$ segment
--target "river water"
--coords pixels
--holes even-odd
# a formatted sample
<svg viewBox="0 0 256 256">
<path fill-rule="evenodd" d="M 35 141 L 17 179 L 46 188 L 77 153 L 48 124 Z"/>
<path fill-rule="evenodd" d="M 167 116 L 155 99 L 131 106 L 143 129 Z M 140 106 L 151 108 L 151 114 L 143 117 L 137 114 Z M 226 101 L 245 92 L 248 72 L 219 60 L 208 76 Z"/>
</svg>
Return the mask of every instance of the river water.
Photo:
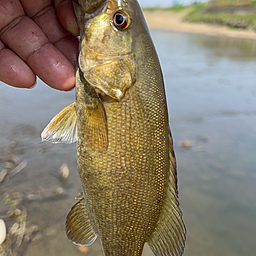
<svg viewBox="0 0 256 256">
<path fill-rule="evenodd" d="M 179 192 L 181 205 L 187 230 L 187 240 L 184 256 L 254 256 L 256 249 L 256 153 L 256 42 L 252 40 L 171 32 L 152 31 L 152 36 L 159 54 L 165 79 L 170 121 L 175 145 L 175 150 L 178 163 Z M 54 255 L 62 256 L 83 255 L 76 246 L 67 240 L 64 229 L 65 218 L 70 208 L 75 202 L 75 198 L 82 190 L 77 170 L 75 145 L 40 143 L 40 133 L 51 118 L 63 108 L 74 100 L 74 91 L 68 92 L 55 91 L 39 81 L 37 86 L 31 90 L 17 89 L 1 84 L 0 91 L 0 170 L 6 164 L 3 156 L 11 153 L 28 162 L 27 166 L 19 173 L 0 185 L 0 215 L 4 215 L 6 207 L 3 203 L 3 193 L 20 192 L 24 198 L 22 202 L 27 211 L 27 225 L 37 225 L 39 229 L 36 238 L 21 245 L 19 255 L 33 256 Z M 64 161 L 68 164 L 71 173 L 66 184 L 59 179 L 59 169 Z M 102 256 L 100 244 L 97 240 L 90 248 L 88 256 Z M 52 196 L 58 187 L 64 188 L 64 195 L 57 197 Z M 42 195 L 41 199 L 32 200 L 31 195 Z M 143 256 L 153 256 L 146 247 Z M 12 225 L 11 220 L 7 220 L 7 228 Z M 190 147 L 181 147 L 182 143 Z"/>
</svg>

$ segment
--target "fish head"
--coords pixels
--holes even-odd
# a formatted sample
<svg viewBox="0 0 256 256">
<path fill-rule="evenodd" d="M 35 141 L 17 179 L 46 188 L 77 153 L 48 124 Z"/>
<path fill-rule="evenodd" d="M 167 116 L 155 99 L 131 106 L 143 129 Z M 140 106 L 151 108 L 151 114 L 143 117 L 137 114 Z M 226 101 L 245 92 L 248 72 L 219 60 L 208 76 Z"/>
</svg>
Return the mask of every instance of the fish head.
<svg viewBox="0 0 256 256">
<path fill-rule="evenodd" d="M 98 91 L 116 100 L 120 101 L 124 96 L 126 91 L 133 86 L 137 79 L 136 60 L 136 55 L 134 51 L 134 42 L 136 39 L 136 25 L 137 13 L 136 8 L 140 8 L 136 0 L 110 0 L 102 3 L 100 7 L 91 13 L 86 13 L 82 7 L 76 12 L 80 17 L 80 32 L 81 30 L 80 41 L 79 67 L 83 73 L 85 80 Z"/>
</svg>

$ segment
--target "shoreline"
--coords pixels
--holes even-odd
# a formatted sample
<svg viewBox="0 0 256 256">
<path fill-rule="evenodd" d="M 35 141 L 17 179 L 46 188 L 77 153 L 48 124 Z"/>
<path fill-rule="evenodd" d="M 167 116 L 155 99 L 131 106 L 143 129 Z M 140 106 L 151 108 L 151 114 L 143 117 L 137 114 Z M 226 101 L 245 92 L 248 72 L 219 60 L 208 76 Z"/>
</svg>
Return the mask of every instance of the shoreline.
<svg viewBox="0 0 256 256">
<path fill-rule="evenodd" d="M 184 22 L 183 20 L 186 16 L 191 10 L 187 9 L 178 12 L 168 11 L 159 11 L 161 10 L 153 11 L 143 11 L 149 28 L 152 29 L 157 29 L 170 31 L 183 32 L 211 35 L 221 36 L 252 39 L 256 39 L 256 32 L 247 30 L 239 29 L 230 29 L 224 26 L 220 26 L 202 23 L 194 23 Z"/>
</svg>

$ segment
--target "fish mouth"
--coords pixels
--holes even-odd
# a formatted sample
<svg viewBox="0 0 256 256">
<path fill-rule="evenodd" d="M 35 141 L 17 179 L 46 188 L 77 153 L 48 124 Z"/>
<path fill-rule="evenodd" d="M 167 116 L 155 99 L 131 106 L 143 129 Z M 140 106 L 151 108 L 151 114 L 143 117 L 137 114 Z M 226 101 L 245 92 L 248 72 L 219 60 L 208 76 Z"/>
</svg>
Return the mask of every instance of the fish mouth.
<svg viewBox="0 0 256 256">
<path fill-rule="evenodd" d="M 109 55 L 105 55 L 99 54 L 95 56 L 93 60 L 99 63 L 99 64 L 102 63 L 102 64 L 106 63 L 108 64 L 112 62 L 119 61 L 125 58 L 130 56 L 131 54 L 131 52 L 127 52 L 127 53 L 116 55 L 117 54 Z"/>
</svg>

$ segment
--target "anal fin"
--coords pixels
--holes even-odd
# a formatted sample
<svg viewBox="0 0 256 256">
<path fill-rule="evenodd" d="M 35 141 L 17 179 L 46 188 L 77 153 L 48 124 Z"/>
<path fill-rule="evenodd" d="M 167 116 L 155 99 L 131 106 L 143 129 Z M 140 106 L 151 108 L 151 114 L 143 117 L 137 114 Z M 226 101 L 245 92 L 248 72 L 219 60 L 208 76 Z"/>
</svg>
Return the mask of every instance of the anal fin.
<svg viewBox="0 0 256 256">
<path fill-rule="evenodd" d="M 66 232 L 67 236 L 73 243 L 84 246 L 88 246 L 90 245 L 96 240 L 97 236 L 94 230 L 90 220 L 85 206 L 84 199 L 81 199 L 72 207 L 67 217 L 66 222 Z"/>
<path fill-rule="evenodd" d="M 170 167 L 169 178 L 168 183 L 167 194 L 164 203 L 163 208 L 158 221 L 156 225 L 155 229 L 151 235 L 148 239 L 147 243 L 156 256 L 178 256 L 182 255 L 185 247 L 186 231 L 185 226 L 182 219 L 182 213 L 179 207 L 177 184 L 176 162 L 173 147 L 172 139 L 170 133 L 169 141 L 170 153 L 169 151 Z"/>
</svg>

